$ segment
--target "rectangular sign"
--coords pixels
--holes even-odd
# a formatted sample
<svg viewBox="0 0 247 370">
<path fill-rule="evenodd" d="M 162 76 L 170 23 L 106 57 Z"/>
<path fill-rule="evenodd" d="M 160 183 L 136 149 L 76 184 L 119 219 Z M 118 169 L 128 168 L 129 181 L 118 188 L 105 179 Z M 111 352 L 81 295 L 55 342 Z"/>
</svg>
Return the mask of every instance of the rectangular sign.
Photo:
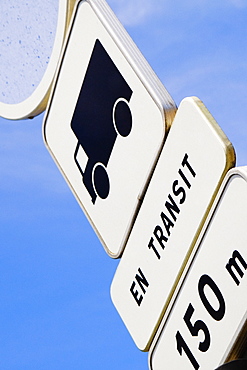
<svg viewBox="0 0 247 370">
<path fill-rule="evenodd" d="M 227 170 L 234 165 L 235 161 L 234 151 L 230 143 L 201 101 L 196 98 L 187 98 L 182 101 L 175 118 L 157 165 L 124 253 L 117 270 L 111 286 L 111 294 L 113 302 L 138 347 L 143 351 L 148 349 L 162 317 L 178 283 L 181 274 L 192 250 L 199 231 L 203 223 L 207 212 Z"/>
<path fill-rule="evenodd" d="M 175 104 L 168 93 L 117 19 L 107 5 L 104 0 L 85 0 L 78 3 L 56 78 L 55 84 L 44 121 L 44 139 L 47 147 L 99 237 L 109 256 L 116 258 L 121 255 L 138 210 L 149 179 L 156 163 L 176 110 Z"/>
<path fill-rule="evenodd" d="M 170 314 L 163 323 L 163 329 L 152 349 L 150 357 L 150 370 L 163 370 L 166 366 L 170 369 L 179 369 L 188 370 L 199 369 L 203 370 L 214 369 L 226 361 L 232 360 L 241 355 L 241 347 L 243 339 L 246 339 L 247 328 L 246 324 L 247 314 L 247 234 L 246 230 L 247 220 L 247 167 L 230 170 L 224 182 L 201 235 L 198 240 L 197 246 L 198 250 L 173 308 Z"/>
</svg>

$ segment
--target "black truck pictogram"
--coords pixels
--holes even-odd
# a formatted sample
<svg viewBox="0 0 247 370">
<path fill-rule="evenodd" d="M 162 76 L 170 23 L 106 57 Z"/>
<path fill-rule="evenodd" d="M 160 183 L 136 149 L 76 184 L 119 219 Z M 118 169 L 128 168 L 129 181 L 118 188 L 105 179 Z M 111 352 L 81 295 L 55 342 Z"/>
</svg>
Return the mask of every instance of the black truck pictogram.
<svg viewBox="0 0 247 370">
<path fill-rule="evenodd" d="M 107 165 L 118 134 L 125 137 L 130 134 L 132 126 L 132 116 L 129 104 L 132 94 L 131 89 L 115 65 L 99 40 L 96 40 L 91 57 L 74 112 L 71 123 L 71 127 L 78 140 L 74 155 L 75 162 L 82 176 L 83 183 L 91 197 L 92 203 L 95 203 L 97 195 L 103 199 L 107 198 L 110 190 L 110 181 L 107 172 Z M 86 159 L 86 164 L 84 169 L 79 156 L 82 152 Z"/>
</svg>

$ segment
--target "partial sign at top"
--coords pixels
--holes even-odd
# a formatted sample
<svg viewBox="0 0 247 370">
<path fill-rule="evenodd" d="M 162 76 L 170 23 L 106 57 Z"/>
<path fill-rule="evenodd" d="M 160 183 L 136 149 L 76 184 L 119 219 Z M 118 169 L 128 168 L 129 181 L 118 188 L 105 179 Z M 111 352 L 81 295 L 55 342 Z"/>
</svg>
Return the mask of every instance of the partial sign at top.
<svg viewBox="0 0 247 370">
<path fill-rule="evenodd" d="M 0 116 L 14 120 L 26 118 L 31 118 L 42 112 L 46 107 L 51 85 L 54 77 L 66 32 L 73 9 L 76 0 L 55 0 L 51 1 L 45 0 L 28 1 L 12 0 L 1 0 L 1 17 L 0 32 L 1 36 L 0 45 Z"/>
<path fill-rule="evenodd" d="M 233 147 L 203 104 L 198 98 L 186 98 L 181 102 L 149 185 L 142 205 L 111 286 L 111 296 L 116 307 L 138 348 L 147 351 L 163 316 L 166 312 L 169 303 L 176 295 L 176 290 L 181 282 L 181 276 L 187 267 L 187 262 L 194 250 L 195 243 L 206 216 L 219 187 L 228 169 L 235 165 L 235 156 Z"/>
<path fill-rule="evenodd" d="M 84 210 L 101 240 L 108 254 L 113 257 L 119 257 L 124 247 L 139 208 L 148 182 L 164 142 L 165 136 L 175 114 L 176 106 L 167 92 L 135 45 L 107 5 L 103 0 L 97 1 L 89 0 L 79 2 L 75 14 L 55 83 L 44 123 L 44 139 L 51 154 L 68 182 L 78 201 Z"/>
</svg>

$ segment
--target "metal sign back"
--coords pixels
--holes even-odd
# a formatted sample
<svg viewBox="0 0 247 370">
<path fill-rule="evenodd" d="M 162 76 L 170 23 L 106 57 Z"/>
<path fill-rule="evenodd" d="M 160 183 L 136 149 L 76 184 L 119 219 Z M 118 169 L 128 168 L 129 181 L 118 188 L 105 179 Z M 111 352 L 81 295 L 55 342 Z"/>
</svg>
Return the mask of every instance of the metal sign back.
<svg viewBox="0 0 247 370">
<path fill-rule="evenodd" d="M 107 5 L 103 0 L 97 1 L 89 0 L 78 3 L 70 32 L 66 43 L 62 60 L 57 75 L 56 81 L 44 122 L 44 139 L 47 147 L 67 181 L 78 201 L 88 217 L 109 255 L 115 258 L 121 255 L 149 180 L 175 113 L 176 107 L 171 98 L 146 61 Z"/>
<path fill-rule="evenodd" d="M 180 105 L 147 191 L 145 197 L 122 258 L 119 264 L 111 286 L 111 294 L 113 302 L 138 347 L 142 350 L 148 350 L 154 335 L 173 295 L 190 254 L 193 250 L 196 239 L 205 219 L 206 215 L 227 170 L 233 166 L 235 162 L 234 151 L 230 143 L 200 100 L 196 98 L 185 98 Z"/>
<path fill-rule="evenodd" d="M 26 118 L 31 118 L 41 113 L 46 107 L 51 88 L 52 83 L 58 63 L 63 44 L 72 14 L 73 9 L 76 0 L 37 1 L 33 4 L 29 2 L 21 2 L 18 0 L 3 0 L 1 3 L 1 11 L 3 18 L 0 26 L 1 32 L 1 46 L 0 63 L 1 67 L 0 80 L 0 116 L 10 119 L 16 120 Z"/>
</svg>

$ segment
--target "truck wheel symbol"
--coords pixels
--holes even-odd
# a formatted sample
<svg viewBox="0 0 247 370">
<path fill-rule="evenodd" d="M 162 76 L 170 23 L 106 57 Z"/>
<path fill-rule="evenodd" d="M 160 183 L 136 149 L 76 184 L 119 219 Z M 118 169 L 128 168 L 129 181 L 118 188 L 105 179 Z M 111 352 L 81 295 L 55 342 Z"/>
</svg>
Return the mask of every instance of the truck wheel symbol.
<svg viewBox="0 0 247 370">
<path fill-rule="evenodd" d="M 109 193 L 110 189 L 110 184 L 108 175 L 105 166 L 101 163 L 96 163 L 93 169 L 92 174 L 92 181 L 95 192 L 100 198 L 105 199 L 106 199 Z"/>
<path fill-rule="evenodd" d="M 130 134 L 132 127 L 132 116 L 128 101 L 127 100 L 123 98 L 118 98 L 113 107 L 113 122 L 117 133 L 124 137 L 126 137 Z"/>
<path fill-rule="evenodd" d="M 112 152 L 114 146 L 118 136 L 126 137 L 130 134 L 132 127 L 132 115 L 129 103 L 133 92 L 99 40 L 97 38 L 92 53 L 78 98 L 71 123 L 71 128 L 78 141 L 74 154 L 74 161 L 80 172 L 86 189 L 91 197 L 92 204 L 95 204 L 97 196 L 105 200 L 110 193 L 111 179 L 107 172 L 107 168 Z"/>
</svg>

